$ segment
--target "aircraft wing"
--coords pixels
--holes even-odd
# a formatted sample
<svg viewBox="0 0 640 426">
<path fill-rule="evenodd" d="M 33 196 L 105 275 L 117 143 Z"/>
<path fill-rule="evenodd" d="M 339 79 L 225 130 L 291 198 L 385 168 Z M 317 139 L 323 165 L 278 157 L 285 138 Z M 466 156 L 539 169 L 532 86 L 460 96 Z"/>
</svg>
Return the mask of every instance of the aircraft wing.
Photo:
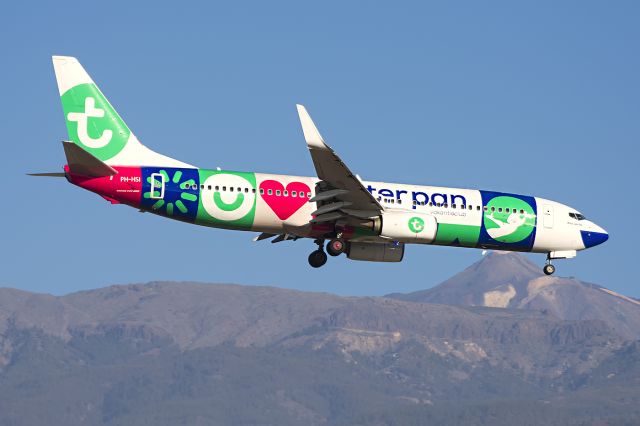
<svg viewBox="0 0 640 426">
<path fill-rule="evenodd" d="M 336 153 L 324 141 L 304 106 L 297 105 L 298 112 L 304 136 L 312 158 L 317 175 L 322 180 L 310 202 L 318 202 L 320 206 L 313 214 L 315 218 L 311 220 L 312 223 L 329 222 L 337 220 L 344 217 L 351 216 L 361 219 L 376 217 L 384 209 L 365 187 L 357 176 L 353 174 Z"/>
</svg>

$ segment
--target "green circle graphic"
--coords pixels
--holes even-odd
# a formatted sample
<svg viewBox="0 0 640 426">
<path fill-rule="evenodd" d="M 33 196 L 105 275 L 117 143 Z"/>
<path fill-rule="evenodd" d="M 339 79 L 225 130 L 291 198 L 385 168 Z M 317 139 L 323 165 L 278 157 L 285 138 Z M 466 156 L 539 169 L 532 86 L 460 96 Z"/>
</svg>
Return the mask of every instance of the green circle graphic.
<svg viewBox="0 0 640 426">
<path fill-rule="evenodd" d="M 123 149 L 127 142 L 131 132 L 97 87 L 93 84 L 88 83 L 78 85 L 65 92 L 61 97 L 67 127 L 70 140 L 89 152 L 100 160 L 105 161 L 115 156 Z"/>
<path fill-rule="evenodd" d="M 523 240 L 530 236 L 535 227 L 536 216 L 531 205 L 520 199 L 508 196 L 500 196 L 494 198 L 487 203 L 487 209 L 484 213 L 483 219 L 485 228 L 489 236 L 494 240 L 505 243 L 515 243 Z"/>
<path fill-rule="evenodd" d="M 416 217 L 412 217 L 408 222 L 408 226 L 411 231 L 415 233 L 419 233 L 423 231 L 425 226 L 424 225 L 424 221 L 422 218 Z"/>
</svg>

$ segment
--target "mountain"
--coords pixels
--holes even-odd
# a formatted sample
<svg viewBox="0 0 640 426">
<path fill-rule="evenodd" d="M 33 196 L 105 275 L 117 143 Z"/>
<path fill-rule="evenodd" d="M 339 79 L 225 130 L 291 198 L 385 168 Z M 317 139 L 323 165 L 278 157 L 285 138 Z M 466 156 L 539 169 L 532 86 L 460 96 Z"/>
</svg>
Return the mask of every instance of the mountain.
<svg viewBox="0 0 640 426">
<path fill-rule="evenodd" d="M 0 288 L 0 425 L 173 425 L 177 424 L 304 425 L 541 424 L 638 424 L 640 419 L 640 342 L 624 338 L 601 320 L 566 321 L 541 311 L 418 303 L 375 297 L 356 298 L 263 287 L 210 284 L 159 282 L 109 287 L 59 297 Z"/>
<path fill-rule="evenodd" d="M 395 293 L 386 296 L 394 299 L 407 301 L 465 306 L 480 306 L 541 311 L 565 320 L 602 320 L 616 333 L 625 338 L 632 339 L 640 339 L 640 301 L 617 293 L 599 285 L 584 282 L 574 278 L 550 277 L 543 274 L 538 266 L 533 264 L 520 254 L 514 253 L 491 252 L 466 269 L 433 288 L 406 294 Z"/>
</svg>

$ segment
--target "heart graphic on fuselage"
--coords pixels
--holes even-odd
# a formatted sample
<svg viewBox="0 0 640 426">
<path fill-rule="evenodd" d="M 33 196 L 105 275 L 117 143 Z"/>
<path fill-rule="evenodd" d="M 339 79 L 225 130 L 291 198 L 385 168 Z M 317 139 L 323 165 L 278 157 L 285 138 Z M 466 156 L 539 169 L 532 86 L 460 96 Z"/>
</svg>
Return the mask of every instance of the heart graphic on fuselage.
<svg viewBox="0 0 640 426">
<path fill-rule="evenodd" d="M 260 185 L 260 193 L 263 200 L 265 201 L 280 220 L 286 220 L 303 206 L 308 200 L 307 195 L 310 191 L 309 186 L 301 182 L 290 182 L 285 188 L 282 183 L 274 180 L 265 180 Z M 285 190 L 288 195 L 285 196 Z M 303 196 L 300 195 L 302 192 Z"/>
</svg>

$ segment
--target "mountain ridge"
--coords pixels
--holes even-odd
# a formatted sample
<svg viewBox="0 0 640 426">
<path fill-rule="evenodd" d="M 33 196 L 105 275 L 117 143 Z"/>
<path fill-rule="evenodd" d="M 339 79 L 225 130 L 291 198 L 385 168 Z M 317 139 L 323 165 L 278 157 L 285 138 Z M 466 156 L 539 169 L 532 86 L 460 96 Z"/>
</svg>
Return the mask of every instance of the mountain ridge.
<svg viewBox="0 0 640 426">
<path fill-rule="evenodd" d="M 457 306 L 381 297 L 347 297 L 262 286 L 157 281 L 145 284 L 119 285 L 56 296 L 0 287 L 0 424 L 133 425 L 157 424 L 323 425 L 466 424 L 478 425 L 632 423 L 640 421 L 640 343 L 619 332 L 604 318 L 561 319 L 550 309 L 535 309 L 530 300 L 519 307 Z M 481 293 L 493 291 L 496 281 L 507 280 L 519 290 L 538 279 L 522 259 L 506 257 L 502 272 L 485 266 L 473 266 Z M 485 300 L 474 293 L 467 300 Z M 474 287 L 464 281 L 465 292 Z M 450 287 L 445 294 L 457 295 Z"/>
</svg>

